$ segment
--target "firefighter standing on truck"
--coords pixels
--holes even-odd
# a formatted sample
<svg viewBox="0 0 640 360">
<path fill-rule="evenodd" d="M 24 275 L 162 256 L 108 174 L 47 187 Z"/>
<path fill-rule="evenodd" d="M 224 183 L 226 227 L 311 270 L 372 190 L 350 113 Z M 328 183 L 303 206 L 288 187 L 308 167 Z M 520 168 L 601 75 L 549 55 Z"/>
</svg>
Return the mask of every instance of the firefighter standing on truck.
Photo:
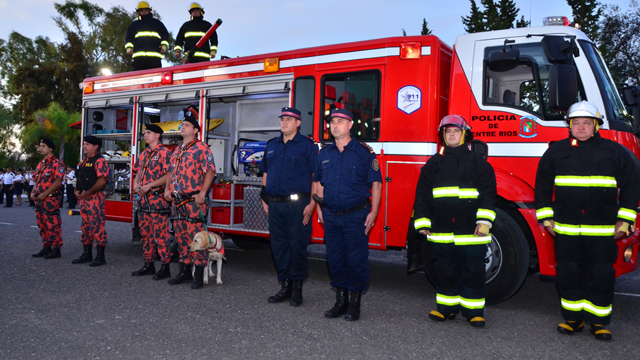
<svg viewBox="0 0 640 360">
<path fill-rule="evenodd" d="M 142 239 L 144 266 L 139 270 L 132 272 L 132 276 L 154 275 L 153 280 L 160 280 L 170 277 L 170 265 L 171 255 L 169 239 L 169 218 L 170 208 L 169 204 L 164 198 L 164 193 L 171 153 L 160 141 L 163 131 L 157 124 L 147 124 L 144 134 L 144 140 L 148 146 L 139 157 L 133 170 L 136 174 L 133 185 L 138 197 L 139 204 L 138 209 L 139 227 Z M 154 262 L 157 251 L 160 256 L 161 262 L 161 269 L 156 273 Z"/>
<path fill-rule="evenodd" d="M 78 166 L 76 173 L 77 180 L 75 194 L 79 202 L 82 221 L 81 229 L 82 233 L 81 238 L 84 250 L 78 259 L 72 260 L 73 264 L 90 262 L 89 266 L 94 267 L 106 264 L 104 253 L 107 241 L 107 237 L 105 229 L 105 195 L 102 189 L 107 182 L 109 175 L 109 168 L 108 164 L 101 155 L 100 151 L 102 144 L 102 140 L 94 136 L 85 136 L 83 144 L 83 151 L 85 158 Z M 92 246 L 95 242 L 97 254 L 93 260 Z"/>
<path fill-rule="evenodd" d="M 561 305 L 561 312 L 565 322 L 558 325 L 557 330 L 561 333 L 570 335 L 583 329 L 585 322 L 589 323 L 591 333 L 599 340 L 612 340 L 611 332 L 603 327 L 610 323 L 614 291 L 615 273 L 613 265 L 619 255 L 616 240 L 621 239 L 635 223 L 640 195 L 640 175 L 628 151 L 617 143 L 600 136 L 599 127 L 603 122 L 597 107 L 585 100 L 572 105 L 568 110 L 566 118 L 570 129 L 570 138 L 555 142 L 545 153 L 539 162 L 535 187 L 535 203 L 538 221 L 542 221 L 548 232 L 555 237 L 556 275 Z"/>
<path fill-rule="evenodd" d="M 432 247 L 432 259 L 424 259 L 432 262 L 435 277 L 437 309 L 428 313 L 431 320 L 441 322 L 454 319 L 459 312 L 475 327 L 484 327 L 485 284 L 485 265 L 484 261 L 487 245 L 491 240 L 490 229 L 496 216 L 495 207 L 497 193 L 495 173 L 491 165 L 483 158 L 469 149 L 469 144 L 473 138 L 470 127 L 463 117 L 456 115 L 448 115 L 442 119 L 438 129 L 443 144 L 438 153 L 431 157 L 422 168 L 416 189 L 414 208 L 414 225 L 416 230 L 426 236 Z"/>
<path fill-rule="evenodd" d="M 176 57 L 181 58 L 183 52 L 187 54 L 207 32 L 211 28 L 212 24 L 203 19 L 205 11 L 198 3 L 194 2 L 190 6 L 188 10 L 191 16 L 191 20 L 184 23 L 181 27 L 176 38 L 176 44 L 174 48 Z M 190 63 L 208 61 L 216 56 L 218 41 L 217 32 L 214 31 L 209 38 L 201 47 L 195 51 L 188 61 Z"/>
<path fill-rule="evenodd" d="M 202 287 L 204 270 L 208 262 L 208 249 L 192 252 L 188 248 L 197 232 L 206 231 L 206 218 L 209 206 L 207 196 L 215 175 L 215 167 L 213 155 L 207 144 L 197 139 L 198 134 L 201 130 L 198 120 L 198 111 L 191 106 L 185 113 L 180 132 L 183 139 L 182 145 L 174 151 L 170 161 L 169 172 L 164 194 L 167 201 L 172 201 L 171 215 L 180 257 L 179 262 L 179 272 L 177 276 L 169 280 L 169 284 L 173 285 L 192 280 L 191 289 L 198 289 Z M 192 265 L 196 266 L 194 275 L 192 275 Z"/>
<path fill-rule="evenodd" d="M 319 204 L 318 215 L 319 220 L 324 222 L 324 240 L 326 244 L 327 257 L 332 280 L 331 285 L 336 288 L 336 301 L 333 307 L 324 313 L 326 318 L 337 318 L 344 314 L 347 321 L 355 321 L 359 319 L 362 293 L 369 286 L 368 235 L 378 214 L 381 196 L 382 180 L 378 161 L 374 152 L 368 145 L 360 143 L 349 135 L 353 124 L 353 114 L 346 109 L 334 109 L 330 116 L 330 126 L 335 142 L 324 147 L 319 151 L 314 179 Z M 352 292 L 349 300 L 347 291 Z"/>
<path fill-rule="evenodd" d="M 34 202 L 34 209 L 36 214 L 36 218 L 42 241 L 42 249 L 37 253 L 31 255 L 34 257 L 43 257 L 46 259 L 52 259 L 61 257 L 60 249 L 63 244 L 61 233 L 61 224 L 60 209 L 63 200 L 62 185 L 65 174 L 65 165 L 53 155 L 54 144 L 51 139 L 44 138 L 40 140 L 39 152 L 44 158 L 37 166 L 34 180 L 36 184 L 29 194 L 29 198 Z"/>
<path fill-rule="evenodd" d="M 139 18 L 129 25 L 126 34 L 126 42 L 125 47 L 127 54 L 132 55 L 134 70 L 142 70 L 162 67 L 161 61 L 169 45 L 168 40 L 169 36 L 166 28 L 160 20 L 154 18 L 149 3 L 145 1 L 140 1 L 136 10 Z"/>
<path fill-rule="evenodd" d="M 268 303 L 278 303 L 290 298 L 290 306 L 296 307 L 302 305 L 302 283 L 308 275 L 307 248 L 311 241 L 312 226 L 310 220 L 317 204 L 311 199 L 312 187 L 312 177 L 315 170 L 318 148 L 315 141 L 299 133 L 301 121 L 301 112 L 293 108 L 286 107 L 281 109 L 280 124 L 282 135 L 271 140 L 267 144 L 264 157 L 259 166 L 263 174 L 262 180 L 263 190 L 261 194 L 264 209 L 269 218 L 269 229 L 272 251 L 278 274 L 278 281 L 282 283 L 282 288 L 278 293 L 268 298 Z"/>
</svg>

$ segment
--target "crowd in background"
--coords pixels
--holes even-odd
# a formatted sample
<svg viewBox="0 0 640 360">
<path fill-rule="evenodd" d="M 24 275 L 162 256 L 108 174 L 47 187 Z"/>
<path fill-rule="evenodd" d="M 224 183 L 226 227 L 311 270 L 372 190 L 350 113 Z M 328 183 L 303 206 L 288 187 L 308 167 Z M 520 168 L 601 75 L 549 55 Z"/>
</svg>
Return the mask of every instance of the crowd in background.
<svg viewBox="0 0 640 360">
<path fill-rule="evenodd" d="M 32 207 L 36 204 L 28 197 L 35 185 L 34 176 L 35 178 L 35 170 L 31 169 L 27 170 L 21 169 L 14 170 L 10 167 L 5 168 L 0 168 L 0 205 L 4 205 L 4 207 L 13 207 L 15 197 L 15 206 L 22 206 L 23 194 L 29 203 L 28 207 Z M 65 174 L 65 178 L 63 182 L 63 191 L 67 197 L 66 202 L 68 202 L 68 209 L 75 209 L 77 204 L 77 200 L 73 190 L 75 185 L 75 172 L 72 167 L 67 167 Z"/>
</svg>

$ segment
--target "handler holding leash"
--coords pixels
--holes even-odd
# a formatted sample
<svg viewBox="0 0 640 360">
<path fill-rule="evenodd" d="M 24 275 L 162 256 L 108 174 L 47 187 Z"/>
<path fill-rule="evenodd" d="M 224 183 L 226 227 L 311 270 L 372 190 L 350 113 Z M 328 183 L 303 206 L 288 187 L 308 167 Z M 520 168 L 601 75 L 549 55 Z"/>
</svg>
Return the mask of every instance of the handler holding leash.
<svg viewBox="0 0 640 360">
<path fill-rule="evenodd" d="M 147 124 L 144 134 L 144 140 L 148 146 L 140 156 L 133 170 L 136 174 L 134 181 L 134 189 L 139 197 L 138 215 L 144 253 L 143 257 L 145 264 L 140 270 L 132 272 L 132 276 L 154 275 L 153 279 L 158 280 L 170 277 L 170 265 L 171 256 L 169 240 L 169 221 L 168 216 L 170 212 L 169 203 L 163 198 L 167 177 L 171 152 L 159 142 L 164 131 L 156 124 Z M 156 248 L 160 256 L 162 263 L 160 270 L 157 274 L 154 263 Z"/>
<path fill-rule="evenodd" d="M 272 250 L 278 273 L 278 281 L 282 283 L 282 288 L 278 293 L 268 298 L 268 303 L 278 303 L 290 298 L 290 306 L 296 307 L 302 305 L 302 282 L 308 275 L 307 248 L 311 240 L 312 227 L 310 221 L 316 205 L 315 201 L 311 199 L 312 187 L 312 176 L 315 169 L 318 149 L 315 141 L 300 134 L 301 112 L 293 108 L 286 107 L 281 110 L 280 123 L 282 135 L 271 140 L 267 144 L 264 158 L 260 164 L 260 170 L 264 173 L 262 180 L 263 190 L 261 194 L 264 209 L 269 217 L 269 228 Z"/>
<path fill-rule="evenodd" d="M 180 148 L 176 149 L 171 157 L 169 169 L 164 195 L 167 201 L 173 201 L 171 211 L 180 258 L 179 273 L 175 278 L 169 280 L 169 284 L 173 285 L 192 280 L 191 289 L 198 289 L 202 287 L 204 271 L 208 261 L 208 249 L 201 250 L 194 252 L 189 252 L 189 247 L 196 233 L 206 230 L 206 217 L 209 207 L 207 195 L 215 175 L 215 167 L 213 155 L 208 146 L 197 139 L 198 132 L 202 130 L 197 120 L 198 111 L 191 107 L 186 112 L 180 129 L 183 139 L 183 143 Z M 192 275 L 192 263 L 196 266 L 194 278 Z"/>
</svg>

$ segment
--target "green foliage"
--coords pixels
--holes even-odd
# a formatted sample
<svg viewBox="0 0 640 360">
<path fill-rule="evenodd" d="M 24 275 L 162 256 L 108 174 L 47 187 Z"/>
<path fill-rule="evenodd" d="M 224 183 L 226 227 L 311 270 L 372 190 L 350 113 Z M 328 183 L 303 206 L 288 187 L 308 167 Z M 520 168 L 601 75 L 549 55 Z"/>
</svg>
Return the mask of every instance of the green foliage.
<svg viewBox="0 0 640 360">
<path fill-rule="evenodd" d="M 428 28 L 428 24 L 425 17 L 424 19 L 423 17 L 423 22 L 421 31 L 421 35 L 430 35 L 432 34 L 432 30 Z"/>
<path fill-rule="evenodd" d="M 463 24 L 467 33 L 474 33 L 479 32 L 513 28 L 525 20 L 523 16 L 520 21 L 516 21 L 519 11 L 513 0 L 500 0 L 497 2 L 493 0 L 480 0 L 484 10 L 480 9 L 474 0 L 470 0 L 471 6 L 470 15 L 462 18 Z"/>
<path fill-rule="evenodd" d="M 466 17 L 462 17 L 462 21 L 464 26 L 467 33 L 474 33 L 479 32 L 486 31 L 484 20 L 484 11 L 480 10 L 475 1 L 476 0 L 470 0 L 471 6 L 471 14 Z"/>
<path fill-rule="evenodd" d="M 632 0 L 628 11 L 622 11 L 618 5 L 609 5 L 605 6 L 599 25 L 601 31 L 599 35 L 599 49 L 615 81 L 620 86 L 625 85 L 640 85 L 640 6 L 636 0 Z"/>
<path fill-rule="evenodd" d="M 572 8 L 573 22 L 580 25 L 580 30 L 583 32 L 594 42 L 598 41 L 599 28 L 598 21 L 600 19 L 603 10 L 597 0 L 567 0 L 568 5 Z"/>
<path fill-rule="evenodd" d="M 520 28 L 529 27 L 531 23 L 530 21 L 525 20 L 524 14 L 520 19 L 516 21 L 516 28 Z"/>
<path fill-rule="evenodd" d="M 407 36 L 407 34 L 404 28 L 403 27 L 402 32 L 403 36 Z"/>
</svg>

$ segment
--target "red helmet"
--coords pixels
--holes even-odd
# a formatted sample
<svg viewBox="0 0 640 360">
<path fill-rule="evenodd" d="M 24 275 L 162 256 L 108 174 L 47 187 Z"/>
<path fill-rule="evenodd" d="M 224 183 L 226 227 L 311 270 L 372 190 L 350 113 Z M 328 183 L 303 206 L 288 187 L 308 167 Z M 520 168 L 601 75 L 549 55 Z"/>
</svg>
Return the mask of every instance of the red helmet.
<svg viewBox="0 0 640 360">
<path fill-rule="evenodd" d="M 442 138 L 443 144 L 446 144 L 444 134 L 446 126 L 456 126 L 462 130 L 462 134 L 460 146 L 463 143 L 470 143 L 473 139 L 473 135 L 471 131 L 471 128 L 463 117 L 458 115 L 447 115 L 442 119 L 438 128 L 438 132 Z"/>
</svg>

